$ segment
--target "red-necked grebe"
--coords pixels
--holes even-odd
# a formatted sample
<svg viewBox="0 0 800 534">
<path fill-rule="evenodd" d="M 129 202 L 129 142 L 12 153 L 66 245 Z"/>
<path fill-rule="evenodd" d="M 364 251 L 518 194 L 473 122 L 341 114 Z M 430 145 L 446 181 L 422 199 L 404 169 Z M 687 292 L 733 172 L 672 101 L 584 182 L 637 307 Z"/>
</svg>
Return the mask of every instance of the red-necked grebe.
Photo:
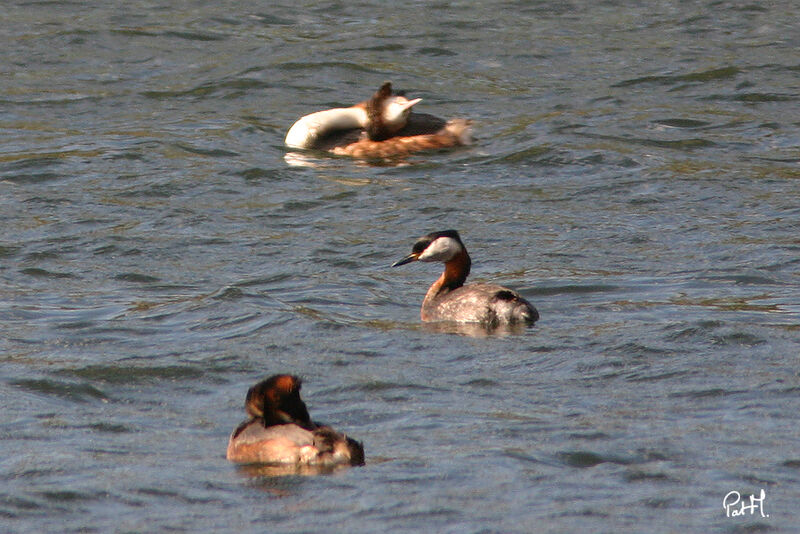
<svg viewBox="0 0 800 534">
<path fill-rule="evenodd" d="M 419 239 L 413 246 L 412 253 L 392 265 L 397 267 L 414 261 L 433 262 L 442 262 L 446 265 L 444 271 L 437 281 L 430 287 L 423 301 L 421 312 L 421 319 L 426 322 L 439 321 L 451 321 L 467 323 L 480 323 L 490 326 L 520 324 L 533 324 L 539 317 L 537 310 L 517 292 L 495 284 L 477 283 L 463 285 L 470 271 L 471 260 L 459 235 L 454 229 L 429 234 Z"/>
<path fill-rule="evenodd" d="M 301 381 L 298 377 L 290 375 L 275 375 L 249 388 L 244 407 L 250 418 L 240 424 L 230 436 L 226 455 L 228 460 L 244 463 L 263 463 L 281 465 L 312 466 L 360 465 L 364 464 L 364 450 L 360 443 L 329 427 L 312 421 L 305 404 L 300 397 Z"/>
<path fill-rule="evenodd" d="M 295 122 L 286 135 L 285 144 L 292 148 L 325 150 L 335 154 L 367 159 L 403 156 L 416 152 L 471 144 L 470 120 L 456 119 L 447 122 L 428 114 L 412 114 L 410 109 L 422 99 L 409 100 L 405 96 L 392 93 L 391 83 L 387 82 L 368 100 L 347 108 L 335 108 L 316 112 L 305 116 Z"/>
</svg>

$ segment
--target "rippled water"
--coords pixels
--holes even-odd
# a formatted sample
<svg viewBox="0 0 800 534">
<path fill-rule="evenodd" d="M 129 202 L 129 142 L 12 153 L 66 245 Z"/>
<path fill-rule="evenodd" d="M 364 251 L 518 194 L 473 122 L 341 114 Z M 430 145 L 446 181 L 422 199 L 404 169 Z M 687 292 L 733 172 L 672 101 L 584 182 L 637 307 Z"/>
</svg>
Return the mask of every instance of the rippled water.
<svg viewBox="0 0 800 534">
<path fill-rule="evenodd" d="M 18 532 L 262 531 L 463 532 L 791 532 L 800 524 L 799 278 L 800 18 L 795 2 L 635 2 L 328 3 L 165 2 L 134 0 L 103 7 L 64 1 L 5 2 L 0 44 L 0 315 L 2 355 L 0 469 L 3 529 Z M 476 146 L 380 166 L 320 157 L 296 166 L 281 145 L 286 129 L 300 114 L 365 99 L 385 79 L 423 99 L 419 111 L 475 120 Z M 318 477 L 267 477 L 237 468 L 223 459 L 228 433 L 243 417 L 243 394 L 255 381 L 277 371 L 302 374 L 311 413 L 365 442 L 367 466 Z M 429 264 L 390 269 L 420 234 L 457 227 L 473 257 L 473 280 L 495 280 L 520 290 L 543 315 L 536 327 L 507 335 L 441 331 L 419 325 L 419 304 L 439 268 Z M 726 518 L 722 498 L 732 490 L 748 495 L 764 488 L 766 513 Z"/>
</svg>

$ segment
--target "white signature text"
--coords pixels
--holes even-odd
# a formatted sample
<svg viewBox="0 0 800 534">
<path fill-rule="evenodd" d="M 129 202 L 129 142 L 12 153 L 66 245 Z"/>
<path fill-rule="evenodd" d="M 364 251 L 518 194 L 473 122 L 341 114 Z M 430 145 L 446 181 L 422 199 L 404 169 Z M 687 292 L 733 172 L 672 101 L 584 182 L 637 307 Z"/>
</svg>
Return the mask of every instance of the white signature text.
<svg viewBox="0 0 800 534">
<path fill-rule="evenodd" d="M 752 516 L 758 511 L 763 519 L 770 516 L 764 513 L 765 490 L 761 488 L 759 498 L 753 494 L 749 496 L 749 504 L 747 504 L 746 499 L 742 499 L 740 493 L 736 491 L 732 491 L 725 495 L 723 502 L 723 506 L 726 512 L 726 517 L 737 517 L 746 515 L 747 511 Z"/>
</svg>

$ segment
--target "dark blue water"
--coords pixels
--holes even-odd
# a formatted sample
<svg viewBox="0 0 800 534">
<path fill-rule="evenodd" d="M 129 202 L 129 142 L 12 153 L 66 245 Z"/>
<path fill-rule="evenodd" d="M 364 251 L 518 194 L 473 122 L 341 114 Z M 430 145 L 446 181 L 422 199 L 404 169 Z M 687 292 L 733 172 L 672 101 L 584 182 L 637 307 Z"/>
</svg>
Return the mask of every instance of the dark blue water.
<svg viewBox="0 0 800 534">
<path fill-rule="evenodd" d="M 800 522 L 800 374 L 800 296 L 800 181 L 800 13 L 793 2 L 514 3 L 293 3 L 280 6 L 229 1 L 180 4 L 136 1 L 98 6 L 59 2 L 6 2 L 0 44 L 0 358 L 2 530 L 13 532 L 225 532 L 794 532 Z M 338 158 L 287 159 L 282 137 L 295 118 L 315 110 L 363 101 L 385 80 L 423 100 L 418 111 L 474 120 L 477 140 L 473 147 L 412 157 L 400 165 L 369 165 Z M 310 413 L 364 442 L 368 465 L 330 475 L 273 477 L 238 468 L 223 458 L 228 435 L 243 417 L 244 394 L 254 382 L 277 371 L 301 374 Z M 471 279 L 498 282 L 519 290 L 542 314 L 539 324 L 519 333 L 443 330 L 419 324 L 419 306 L 439 267 L 425 263 L 390 269 L 425 232 L 458 228 L 474 260 Z M 747 498 L 766 490 L 762 508 L 727 518 L 722 499 L 733 490 Z"/>
</svg>

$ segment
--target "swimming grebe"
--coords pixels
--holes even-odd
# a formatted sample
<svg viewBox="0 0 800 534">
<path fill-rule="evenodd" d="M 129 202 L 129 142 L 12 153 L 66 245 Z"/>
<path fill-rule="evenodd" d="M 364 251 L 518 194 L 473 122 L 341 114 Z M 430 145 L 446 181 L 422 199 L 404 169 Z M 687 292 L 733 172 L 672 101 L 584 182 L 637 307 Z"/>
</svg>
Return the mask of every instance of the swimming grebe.
<svg viewBox="0 0 800 534">
<path fill-rule="evenodd" d="M 391 83 L 385 82 L 371 99 L 347 108 L 335 108 L 317 112 L 301 117 L 288 131 L 285 140 L 287 146 L 294 148 L 325 150 L 335 154 L 363 158 L 383 158 L 408 155 L 414 152 L 465 145 L 471 142 L 470 122 L 463 119 L 455 119 L 448 122 L 428 114 L 411 114 L 411 110 L 421 99 L 408 100 L 405 96 L 392 93 Z"/>
<path fill-rule="evenodd" d="M 463 285 L 470 271 L 471 260 L 459 235 L 454 229 L 427 234 L 414 244 L 411 254 L 391 266 L 395 267 L 415 261 L 432 262 L 436 261 L 445 263 L 445 271 L 429 289 L 423 301 L 421 312 L 421 321 L 452 321 L 470 323 L 482 323 L 489 326 L 516 324 L 533 324 L 539 317 L 537 310 L 517 292 L 495 284 L 478 283 Z"/>
<path fill-rule="evenodd" d="M 300 397 L 301 381 L 298 377 L 290 375 L 274 375 L 248 389 L 245 406 L 249 419 L 240 424 L 230 436 L 226 455 L 228 460 L 245 463 L 263 463 L 304 466 L 363 465 L 364 453 L 362 444 L 328 427 L 312 421 L 305 404 Z"/>
</svg>

